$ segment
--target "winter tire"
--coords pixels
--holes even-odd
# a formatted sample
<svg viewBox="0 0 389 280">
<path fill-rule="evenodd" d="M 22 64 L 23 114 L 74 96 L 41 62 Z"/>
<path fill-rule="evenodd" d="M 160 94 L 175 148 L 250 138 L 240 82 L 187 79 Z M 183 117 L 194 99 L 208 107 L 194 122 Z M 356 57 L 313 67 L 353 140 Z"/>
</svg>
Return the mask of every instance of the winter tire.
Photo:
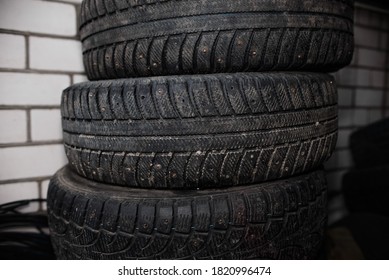
<svg viewBox="0 0 389 280">
<path fill-rule="evenodd" d="M 97 181 L 142 188 L 179 188 L 194 189 L 249 184 L 287 177 L 315 169 L 330 156 L 335 146 L 337 133 L 337 99 L 335 86 L 332 77 L 326 74 L 298 73 L 273 73 L 269 74 L 250 73 L 216 74 L 193 76 L 174 76 L 128 79 L 99 82 L 87 82 L 71 86 L 62 93 L 62 112 L 65 148 L 71 167 L 82 176 Z"/>
<path fill-rule="evenodd" d="M 291 0 L 286 1 L 276 0 L 215 0 L 211 1 L 197 0 L 182 0 L 178 1 L 166 0 L 86 0 L 82 3 L 80 32 L 83 48 L 84 64 L 89 80 L 112 79 L 130 77 L 187 74 L 292 70 L 333 71 L 345 66 L 351 61 L 353 50 L 353 15 L 352 0 L 323 0 L 313 1 Z"/>
<path fill-rule="evenodd" d="M 326 199 L 326 189 L 323 171 L 318 171 L 285 180 L 244 187 L 233 187 L 226 190 L 177 191 L 130 189 L 101 184 L 81 177 L 66 167 L 55 174 L 50 183 L 48 194 L 48 208 L 49 224 L 55 253 L 59 259 L 307 259 L 316 258 L 321 245 L 327 218 Z"/>
</svg>

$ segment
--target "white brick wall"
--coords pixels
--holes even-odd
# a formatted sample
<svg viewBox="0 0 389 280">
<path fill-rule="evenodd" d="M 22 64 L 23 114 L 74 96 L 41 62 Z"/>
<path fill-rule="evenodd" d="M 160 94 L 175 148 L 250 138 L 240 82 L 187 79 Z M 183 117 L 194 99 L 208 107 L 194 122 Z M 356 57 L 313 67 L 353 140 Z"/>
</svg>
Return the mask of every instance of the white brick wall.
<svg viewBox="0 0 389 280">
<path fill-rule="evenodd" d="M 354 124 L 354 110 L 352 109 L 346 109 L 340 108 L 338 112 L 338 123 L 340 128 L 353 126 L 352 125 Z"/>
<path fill-rule="evenodd" d="M 37 182 L 24 182 L 26 183 L 21 183 L 5 184 L 1 185 L 0 190 L 0 204 L 11 202 L 18 200 L 37 198 L 39 197 L 39 188 Z M 37 211 L 39 207 L 38 203 L 33 203 L 33 204 L 18 210 L 22 212 L 26 212 Z"/>
<path fill-rule="evenodd" d="M 62 138 L 61 120 L 60 109 L 45 109 L 47 110 L 39 109 L 35 110 L 31 110 L 31 137 L 32 141 L 57 140 L 61 140 Z"/>
<path fill-rule="evenodd" d="M 352 134 L 352 129 L 340 129 L 338 134 L 337 147 L 340 148 L 347 148 L 349 145 L 349 139 L 351 132 Z"/>
<path fill-rule="evenodd" d="M 52 176 L 56 171 L 66 163 L 64 149 L 62 144 L 57 144 L 53 145 L 43 145 L 19 147 L 0 148 L 0 157 L 2 161 L 2 166 L 0 170 L 0 181 L 3 181 L 15 179 L 31 178 L 46 177 Z"/>
<path fill-rule="evenodd" d="M 355 103 L 356 101 L 356 106 L 364 106 L 377 107 L 381 106 L 383 100 L 383 96 L 384 92 L 382 90 L 364 89 L 358 89 L 360 88 L 356 89 L 356 98 Z"/>
<path fill-rule="evenodd" d="M 82 0 L 62 0 L 62 2 L 76 3 L 77 5 L 77 3 L 80 4 L 81 4 Z M 47 0 L 50 1 L 57 1 L 55 0 Z"/>
<path fill-rule="evenodd" d="M 352 160 L 350 151 L 347 149 L 343 149 L 345 150 L 339 150 L 335 151 L 331 158 L 328 161 L 326 165 L 327 168 L 330 169 L 344 168 L 348 168 L 352 166 Z"/>
<path fill-rule="evenodd" d="M 21 199 L 46 197 L 48 179 L 67 162 L 62 142 L 62 135 L 60 111 L 60 98 L 62 91 L 73 82 L 86 80 L 82 63 L 81 46 L 79 39 L 76 15 L 82 0 L 0 0 L 0 159 L 0 203 Z M 36 205 L 25 210 L 34 210 L 45 205 Z"/>
<path fill-rule="evenodd" d="M 381 33 L 373 28 L 369 28 L 357 26 L 354 28 L 355 36 L 355 44 L 362 46 L 375 48 L 379 47 L 380 34 Z"/>
<path fill-rule="evenodd" d="M 70 85 L 70 77 L 66 75 L 48 74 L 18 73 L 10 73 L 6 72 L 2 73 L 0 71 L 0 104 L 5 105 L 54 105 L 59 106 L 61 93 L 63 89 Z"/>
<path fill-rule="evenodd" d="M 25 45 L 26 45 L 24 36 L 7 34 L 0 34 L 0 67 L 5 68 L 21 69 L 25 68 L 26 64 L 26 58 L 25 51 L 26 53 Z"/>
<path fill-rule="evenodd" d="M 43 199 L 47 199 L 47 194 L 49 186 L 49 180 L 44 180 L 46 181 L 41 182 L 41 192 L 40 197 Z M 46 204 L 43 205 L 43 206 L 44 211 L 45 210 L 47 209 Z"/>
<path fill-rule="evenodd" d="M 389 22 L 387 14 L 382 14 L 378 12 L 358 7 L 355 10 L 355 51 L 351 65 L 339 71 L 335 75 L 338 84 L 339 106 L 339 129 L 337 146 L 333 156 L 325 165 L 327 172 L 328 185 L 330 192 L 335 192 L 341 191 L 343 175 L 353 166 L 353 162 L 349 148 L 349 137 L 352 132 L 361 127 L 381 119 L 385 117 L 389 117 L 389 64 L 389 46 L 388 42 L 389 30 Z M 339 200 L 330 201 L 330 220 L 334 221 L 343 215 L 339 209 L 344 208 L 342 199 L 338 196 Z"/>
<path fill-rule="evenodd" d="M 77 32 L 76 17 L 76 10 L 74 6 L 60 3 L 34 0 L 1 0 L 0 19 L 0 28 L 25 32 L 31 32 L 45 34 L 69 36 L 75 36 Z"/>
<path fill-rule="evenodd" d="M 77 72 L 83 72 L 84 70 L 82 61 L 81 42 L 74 40 L 45 38 L 35 37 L 30 37 L 30 65 L 32 69 L 47 70 L 72 71 Z"/>
<path fill-rule="evenodd" d="M 27 141 L 27 113 L 23 110 L 1 110 L 0 113 L 0 144 L 9 143 L 18 143 Z"/>
<path fill-rule="evenodd" d="M 73 78 L 73 83 L 79 83 L 84 82 L 88 80 L 86 76 L 84 75 L 74 75 Z"/>
<path fill-rule="evenodd" d="M 353 101 L 353 90 L 349 88 L 344 88 L 339 86 L 338 89 L 338 102 L 339 106 L 351 106 Z"/>
<path fill-rule="evenodd" d="M 377 50 L 368 49 L 362 48 L 357 49 L 358 55 L 358 64 L 361 66 L 383 69 L 386 67 L 386 52 Z"/>
</svg>

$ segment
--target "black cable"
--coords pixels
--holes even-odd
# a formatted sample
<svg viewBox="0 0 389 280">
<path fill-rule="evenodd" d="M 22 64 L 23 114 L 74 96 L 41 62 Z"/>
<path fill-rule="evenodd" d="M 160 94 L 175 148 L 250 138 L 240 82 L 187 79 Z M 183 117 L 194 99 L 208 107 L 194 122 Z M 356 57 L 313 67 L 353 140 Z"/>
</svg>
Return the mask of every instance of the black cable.
<svg viewBox="0 0 389 280">
<path fill-rule="evenodd" d="M 0 259 L 23 259 L 27 260 L 32 259 L 55 259 L 48 231 L 48 223 L 47 214 L 43 211 L 24 213 L 19 212 L 19 208 L 27 206 L 33 203 L 39 203 L 47 201 L 43 199 L 29 199 L 10 202 L 0 205 Z M 37 232 L 29 232 L 34 229 Z"/>
</svg>

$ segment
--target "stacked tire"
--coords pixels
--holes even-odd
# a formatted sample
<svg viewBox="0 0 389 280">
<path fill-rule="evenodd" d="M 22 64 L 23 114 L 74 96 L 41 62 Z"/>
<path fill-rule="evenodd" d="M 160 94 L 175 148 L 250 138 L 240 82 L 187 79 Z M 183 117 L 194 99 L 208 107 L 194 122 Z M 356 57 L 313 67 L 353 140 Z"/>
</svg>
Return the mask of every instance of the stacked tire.
<svg viewBox="0 0 389 280">
<path fill-rule="evenodd" d="M 352 212 L 369 212 L 389 216 L 389 206 L 387 202 L 389 197 L 389 117 L 359 129 L 352 133 L 350 137 L 350 145 L 355 167 L 344 175 L 343 180 L 343 192 L 347 208 Z"/>
<path fill-rule="evenodd" d="M 57 172 L 51 181 L 48 196 L 48 212 L 53 244 L 58 258 L 63 259 L 311 259 L 316 257 L 320 248 L 327 217 L 325 176 L 321 166 L 330 156 L 336 144 L 337 130 L 337 101 L 336 88 L 332 77 L 324 72 L 337 70 L 350 62 L 353 49 L 352 22 L 352 2 L 345 0 L 323 0 L 313 3 L 299 0 L 215 1 L 162 1 L 86 0 L 82 2 L 80 30 L 85 68 L 90 81 L 74 85 L 64 90 L 61 103 L 65 149 L 70 164 Z"/>
</svg>

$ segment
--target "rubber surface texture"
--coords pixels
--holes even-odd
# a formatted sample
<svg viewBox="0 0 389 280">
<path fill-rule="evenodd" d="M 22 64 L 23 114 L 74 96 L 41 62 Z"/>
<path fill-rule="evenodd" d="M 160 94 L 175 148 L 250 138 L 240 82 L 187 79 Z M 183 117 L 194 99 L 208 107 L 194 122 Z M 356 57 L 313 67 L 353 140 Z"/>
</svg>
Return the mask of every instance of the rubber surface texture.
<svg viewBox="0 0 389 280">
<path fill-rule="evenodd" d="M 358 130 L 351 134 L 350 139 L 350 147 L 352 154 L 354 160 L 355 166 L 363 168 L 368 167 L 384 165 L 389 165 L 389 117 L 362 128 Z"/>
<path fill-rule="evenodd" d="M 276 0 L 160 0 L 129 0 L 87 0 L 82 2 L 80 31 L 83 48 L 84 63 L 87 75 L 90 80 L 110 79 L 130 77 L 188 74 L 287 70 L 334 71 L 350 63 L 353 51 L 353 12 L 352 1 L 344 0 L 323 0 L 313 1 L 291 0 L 286 1 Z"/>
<path fill-rule="evenodd" d="M 324 228 L 327 220 L 326 189 L 323 171 L 317 171 L 287 180 L 243 187 L 234 187 L 226 190 L 176 191 L 125 189 L 115 186 L 101 184 L 81 177 L 66 167 L 55 174 L 50 183 L 48 194 L 48 213 L 52 242 L 58 259 L 310 259 L 316 257 L 322 241 Z"/>
<path fill-rule="evenodd" d="M 193 76 L 173 76 L 94 82 L 87 82 L 69 87 L 62 94 L 62 112 L 65 148 L 71 167 L 82 176 L 98 181 L 143 188 L 164 188 L 193 189 L 248 184 L 282 178 L 313 170 L 323 163 L 332 153 L 337 139 L 337 98 L 335 86 L 331 76 L 324 74 L 300 73 L 240 73 L 234 74 L 216 74 Z"/>
</svg>

